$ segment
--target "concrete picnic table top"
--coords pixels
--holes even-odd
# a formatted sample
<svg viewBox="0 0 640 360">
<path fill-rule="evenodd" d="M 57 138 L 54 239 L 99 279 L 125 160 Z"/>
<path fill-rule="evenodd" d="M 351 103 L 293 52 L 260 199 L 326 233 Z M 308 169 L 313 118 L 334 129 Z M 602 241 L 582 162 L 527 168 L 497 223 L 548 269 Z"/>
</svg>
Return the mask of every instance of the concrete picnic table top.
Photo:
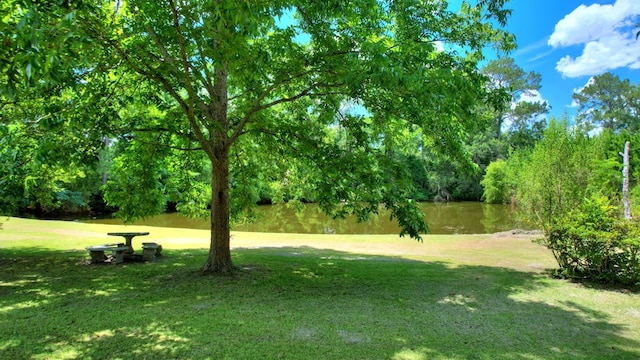
<svg viewBox="0 0 640 360">
<path fill-rule="evenodd" d="M 111 236 L 123 236 L 125 237 L 130 236 L 134 237 L 135 236 L 140 236 L 149 235 L 149 232 L 111 232 L 107 234 Z"/>
<path fill-rule="evenodd" d="M 133 250 L 131 242 L 133 237 L 138 236 L 144 236 L 149 235 L 149 232 L 109 232 L 111 233 L 107 233 L 107 235 L 112 236 L 121 236 L 125 238 L 126 242 L 126 246 L 127 246 L 132 250 Z"/>
</svg>

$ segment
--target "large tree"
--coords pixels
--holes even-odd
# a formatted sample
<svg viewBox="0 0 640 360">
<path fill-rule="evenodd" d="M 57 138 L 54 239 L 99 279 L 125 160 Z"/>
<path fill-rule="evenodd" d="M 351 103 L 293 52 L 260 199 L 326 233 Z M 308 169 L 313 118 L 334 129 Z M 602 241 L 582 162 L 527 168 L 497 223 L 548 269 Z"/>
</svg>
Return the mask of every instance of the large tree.
<svg viewBox="0 0 640 360">
<path fill-rule="evenodd" d="M 303 178 L 282 168 L 283 181 L 305 181 L 312 187 L 323 210 L 338 217 L 351 214 L 363 219 L 382 204 L 397 218 L 405 233 L 415 237 L 427 230 L 421 213 L 407 196 L 411 182 L 405 167 L 390 154 L 392 150 L 417 134 L 453 158 L 465 159 L 463 143 L 469 130 L 477 126 L 473 110 L 481 103 L 500 104 L 503 97 L 488 90 L 485 77 L 476 69 L 484 48 L 493 43 L 500 51 L 513 48 L 512 37 L 495 26 L 504 25 L 509 11 L 502 8 L 506 0 L 477 0 L 452 10 L 443 1 L 384 0 L 340 1 L 253 0 L 249 1 L 169 0 L 161 1 L 98 1 L 90 3 L 10 1 L 1 6 L 10 14 L 2 17 L 5 48 L 0 67 L 8 81 L 4 96 L 11 96 L 17 90 L 12 84 L 25 79 L 35 85 L 57 79 L 60 72 L 71 72 L 79 77 L 73 86 L 82 88 L 93 102 L 105 107 L 120 107 L 109 120 L 115 125 L 99 127 L 108 136 L 124 135 L 130 160 L 121 164 L 131 179 L 144 178 L 139 182 L 129 180 L 109 190 L 129 194 L 141 192 L 151 197 L 161 196 L 158 162 L 172 150 L 201 150 L 210 163 L 211 244 L 205 272 L 232 272 L 229 219 L 232 205 L 248 203 L 233 199 L 245 197 L 252 177 L 261 175 L 252 166 L 265 167 L 255 152 L 288 159 L 275 165 L 306 169 Z M 117 89 L 119 82 L 135 84 L 136 96 L 114 95 L 93 97 L 89 94 L 105 87 Z M 134 209 L 145 199 L 138 196 L 112 196 L 123 210 L 142 215 Z M 348 131 L 349 147 L 331 141 L 330 129 L 337 126 Z M 147 108 L 159 116 L 147 116 Z"/>
<path fill-rule="evenodd" d="M 615 132 L 624 129 L 636 131 L 640 128 L 638 96 L 640 92 L 637 86 L 631 83 L 628 79 L 622 80 L 616 75 L 608 72 L 603 74 L 592 77 L 586 86 L 579 91 L 573 94 L 573 98 L 579 107 L 578 119 L 590 128 L 601 127 Z"/>
<path fill-rule="evenodd" d="M 502 132 L 521 134 L 527 133 L 527 130 L 539 128 L 540 116 L 548 112 L 548 105 L 546 101 L 534 99 L 537 92 L 541 87 L 541 75 L 533 71 L 527 72 L 515 63 L 514 59 L 508 57 L 504 57 L 488 62 L 486 66 L 481 71 L 492 79 L 492 86 L 504 89 L 511 95 L 508 99 L 509 104 L 500 111 L 495 112 L 494 130 L 496 138 L 500 139 Z M 507 129 L 502 128 L 507 124 Z"/>
</svg>

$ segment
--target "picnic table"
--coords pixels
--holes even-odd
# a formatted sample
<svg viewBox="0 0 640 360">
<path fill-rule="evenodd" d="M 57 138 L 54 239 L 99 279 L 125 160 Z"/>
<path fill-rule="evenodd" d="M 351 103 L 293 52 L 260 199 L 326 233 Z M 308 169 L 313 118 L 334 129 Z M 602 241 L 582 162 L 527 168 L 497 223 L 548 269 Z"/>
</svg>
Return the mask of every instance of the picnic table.
<svg viewBox="0 0 640 360">
<path fill-rule="evenodd" d="M 142 254 L 134 254 L 132 243 L 132 239 L 137 236 L 144 236 L 149 235 L 149 232 L 112 232 L 106 234 L 110 236 L 120 236 L 125 238 L 125 243 L 118 243 L 90 246 L 86 247 L 90 254 L 92 264 L 107 263 L 120 264 L 126 261 L 155 261 L 157 257 L 161 256 L 162 246 L 154 242 L 142 242 Z M 107 256 L 104 251 L 111 251 L 113 255 Z"/>
<path fill-rule="evenodd" d="M 107 233 L 107 235 L 112 236 L 120 236 L 125 238 L 125 246 L 129 248 L 130 249 L 124 253 L 126 253 L 133 254 L 132 240 L 134 237 L 139 236 L 144 236 L 149 235 L 149 232 L 109 232 L 111 233 Z"/>
</svg>

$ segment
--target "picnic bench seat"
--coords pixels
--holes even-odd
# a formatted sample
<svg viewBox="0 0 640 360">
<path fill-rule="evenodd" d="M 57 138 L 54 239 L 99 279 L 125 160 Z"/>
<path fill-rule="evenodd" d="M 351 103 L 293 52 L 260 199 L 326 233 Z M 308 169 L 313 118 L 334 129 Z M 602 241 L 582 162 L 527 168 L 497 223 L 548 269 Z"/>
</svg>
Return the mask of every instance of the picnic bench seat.
<svg viewBox="0 0 640 360">
<path fill-rule="evenodd" d="M 88 250 L 91 258 L 91 263 L 102 263 L 106 262 L 109 258 L 105 253 L 105 251 L 112 251 L 112 262 L 117 263 L 124 262 L 123 253 L 130 248 L 123 243 L 112 243 L 108 244 L 89 246 L 85 249 Z"/>
<path fill-rule="evenodd" d="M 119 246 L 111 248 L 113 256 L 112 261 L 113 264 L 117 264 L 124 263 L 125 261 L 124 257 L 126 252 L 130 252 L 130 247 L 126 246 Z"/>
<path fill-rule="evenodd" d="M 105 255 L 105 251 L 111 249 L 111 246 L 101 245 L 97 245 L 93 246 L 89 246 L 85 249 L 88 250 L 91 258 L 91 263 L 102 263 L 106 261 L 107 260 L 107 256 Z"/>
<path fill-rule="evenodd" d="M 162 246 L 154 242 L 143 242 L 142 245 L 142 249 L 143 251 L 142 256 L 144 260 L 153 261 L 157 258 L 155 257 L 161 256 Z"/>
</svg>

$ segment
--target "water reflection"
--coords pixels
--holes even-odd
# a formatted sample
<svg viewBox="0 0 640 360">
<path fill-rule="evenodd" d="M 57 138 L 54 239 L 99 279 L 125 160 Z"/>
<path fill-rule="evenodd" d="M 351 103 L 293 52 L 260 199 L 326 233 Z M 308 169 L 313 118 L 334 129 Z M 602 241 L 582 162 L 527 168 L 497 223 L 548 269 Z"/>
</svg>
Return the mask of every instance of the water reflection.
<svg viewBox="0 0 640 360">
<path fill-rule="evenodd" d="M 398 234 L 400 230 L 396 221 L 389 221 L 389 213 L 383 211 L 377 216 L 372 216 L 368 222 L 358 223 L 355 218 L 339 219 L 333 219 L 322 214 L 318 206 L 314 204 L 306 204 L 301 211 L 297 211 L 289 206 L 278 204 L 261 206 L 256 209 L 257 218 L 254 222 L 246 224 L 236 224 L 232 230 L 256 232 L 295 233 L 379 234 Z M 424 203 L 420 205 L 432 234 L 456 234 L 493 233 L 517 228 L 531 229 L 519 221 L 516 210 L 507 205 L 486 204 L 477 202 L 457 202 L 455 203 Z M 135 223 L 137 225 L 184 228 L 205 229 L 210 229 L 209 220 L 187 218 L 175 213 L 155 216 Z M 119 219 L 94 219 L 85 222 L 108 224 L 121 224 Z"/>
</svg>

